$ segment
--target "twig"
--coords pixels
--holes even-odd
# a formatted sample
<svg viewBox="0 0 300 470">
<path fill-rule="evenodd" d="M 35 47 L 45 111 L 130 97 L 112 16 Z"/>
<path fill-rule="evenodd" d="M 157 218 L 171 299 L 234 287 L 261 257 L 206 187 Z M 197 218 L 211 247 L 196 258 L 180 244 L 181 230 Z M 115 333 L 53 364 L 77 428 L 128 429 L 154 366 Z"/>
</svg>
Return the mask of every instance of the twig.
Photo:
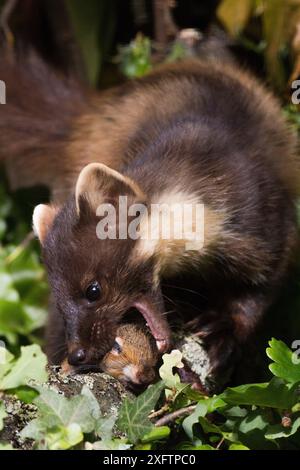
<svg viewBox="0 0 300 470">
<path fill-rule="evenodd" d="M 225 440 L 225 439 L 223 436 L 222 439 L 221 439 L 216 447 L 217 450 L 219 450 L 221 446 Z"/>
<path fill-rule="evenodd" d="M 35 237 L 35 235 L 33 231 L 32 231 L 30 232 L 29 232 L 21 243 L 6 257 L 5 261 L 8 265 L 9 264 L 15 260 L 28 246 L 34 239 Z"/>
<path fill-rule="evenodd" d="M 158 410 L 151 413 L 148 417 L 150 419 L 157 418 L 157 417 L 162 415 L 163 414 L 169 409 L 169 405 L 167 404 L 166 403 L 163 407 Z"/>
<path fill-rule="evenodd" d="M 156 427 L 163 426 L 186 414 L 190 414 L 195 410 L 196 406 L 197 405 L 190 405 L 190 406 L 180 409 L 177 410 L 171 413 L 164 416 L 157 421 L 156 421 L 155 425 Z"/>
</svg>

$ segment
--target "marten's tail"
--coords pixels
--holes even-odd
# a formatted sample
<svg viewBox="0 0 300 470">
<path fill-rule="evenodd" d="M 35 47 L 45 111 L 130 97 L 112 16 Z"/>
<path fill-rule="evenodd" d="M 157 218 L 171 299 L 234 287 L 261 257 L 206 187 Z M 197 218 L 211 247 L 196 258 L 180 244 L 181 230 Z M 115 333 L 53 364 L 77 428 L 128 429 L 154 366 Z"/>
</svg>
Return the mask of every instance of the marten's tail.
<svg viewBox="0 0 300 470">
<path fill-rule="evenodd" d="M 43 184 L 55 190 L 56 183 L 63 173 L 62 165 L 67 163 L 64 158 L 65 147 L 70 138 L 72 124 L 78 115 L 82 113 L 87 105 L 87 99 L 85 94 L 77 83 L 70 79 L 60 76 L 51 69 L 40 59 L 32 52 L 22 59 L 0 58 L 0 78 L 6 85 L 6 104 L 0 104 L 0 162 L 4 162 L 11 188 L 15 189 Z"/>
</svg>

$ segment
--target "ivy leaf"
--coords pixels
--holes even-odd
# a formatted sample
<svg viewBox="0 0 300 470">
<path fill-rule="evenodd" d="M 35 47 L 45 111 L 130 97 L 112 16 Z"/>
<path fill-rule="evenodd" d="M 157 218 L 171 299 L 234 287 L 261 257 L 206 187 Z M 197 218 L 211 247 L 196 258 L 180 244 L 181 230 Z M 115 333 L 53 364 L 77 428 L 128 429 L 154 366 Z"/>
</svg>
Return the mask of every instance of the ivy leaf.
<svg viewBox="0 0 300 470">
<path fill-rule="evenodd" d="M 88 450 L 126 450 L 131 449 L 132 445 L 127 443 L 124 439 L 115 439 L 113 440 L 105 440 L 97 441 L 93 443 L 87 442 L 85 444 L 85 449 Z"/>
<path fill-rule="evenodd" d="M 178 367 L 176 368 L 181 368 L 184 366 L 182 362 L 182 353 L 178 350 L 173 350 L 170 354 L 165 354 L 162 356 L 163 364 L 159 370 L 159 374 L 164 383 L 167 388 L 173 389 L 177 389 L 181 385 L 179 375 L 173 373 L 173 368 Z"/>
<path fill-rule="evenodd" d="M 89 402 L 89 409 L 94 419 L 97 420 L 101 418 L 101 412 L 99 404 L 97 400 L 92 392 L 87 386 L 83 386 L 82 390 L 81 391 L 81 395 L 87 398 Z"/>
<path fill-rule="evenodd" d="M 296 364 L 293 361 L 293 352 L 281 341 L 272 338 L 269 342 L 270 347 L 266 349 L 267 356 L 275 362 L 269 365 L 269 368 L 274 375 L 285 380 L 290 383 L 294 384 L 295 383 L 300 382 L 300 363 Z"/>
<path fill-rule="evenodd" d="M 47 360 L 39 345 L 35 345 L 29 346 L 21 347 L 21 355 L 13 364 L 11 370 L 0 380 L 0 389 L 4 390 L 16 388 L 21 385 L 26 385 L 30 384 L 30 381 L 35 381 L 41 383 L 46 381 L 48 376 L 46 369 Z"/>
<path fill-rule="evenodd" d="M 4 343 L 0 342 L 0 381 L 5 375 L 12 367 L 12 362 L 14 358 L 14 357 L 6 348 Z"/>
<path fill-rule="evenodd" d="M 83 440 L 83 435 L 80 426 L 76 423 L 72 423 L 66 426 L 54 426 L 48 427 L 47 424 L 37 417 L 29 423 L 27 425 L 20 433 L 22 439 L 30 438 L 34 440 L 38 449 L 57 450 L 65 450 L 78 444 Z"/>
<path fill-rule="evenodd" d="M 33 401 L 38 409 L 39 416 L 28 424 L 21 432 L 22 439 L 29 438 L 35 440 L 39 448 L 46 448 L 51 450 L 62 449 L 66 449 L 74 446 L 83 440 L 83 434 L 92 432 L 95 428 L 98 415 L 98 410 L 95 414 L 95 403 L 87 391 L 87 387 L 83 387 L 83 393 L 70 398 L 67 398 L 45 387 L 40 386 L 36 387 L 41 394 Z"/>
<path fill-rule="evenodd" d="M 0 402 L 0 432 L 3 428 L 3 421 L 7 415 L 6 410 L 5 412 L 5 407 L 3 402 Z"/>
<path fill-rule="evenodd" d="M 0 451 L 3 450 L 7 451 L 8 450 L 14 450 L 14 449 L 11 444 L 7 443 L 0 443 Z"/>
<path fill-rule="evenodd" d="M 92 415 L 95 421 L 95 426 L 94 430 L 97 436 L 99 436 L 102 440 L 107 442 L 112 439 L 112 432 L 117 418 L 116 414 L 103 418 L 101 412 L 100 407 L 98 402 L 91 390 L 86 386 L 84 386 L 81 391 L 81 395 L 85 396 L 89 401 L 89 408 Z"/>
<path fill-rule="evenodd" d="M 96 435 L 100 437 L 103 440 L 108 441 L 112 439 L 112 434 L 113 428 L 116 422 L 117 416 L 112 415 L 106 418 L 99 418 L 96 422 L 95 427 L 95 431 Z"/>
<path fill-rule="evenodd" d="M 159 382 L 149 386 L 146 391 L 133 400 L 126 398 L 123 403 L 119 411 L 119 417 L 117 423 L 118 428 L 127 435 L 130 442 L 134 444 L 143 438 L 144 435 L 148 434 L 152 430 L 153 426 L 148 417 L 148 416 L 155 406 L 164 387 L 163 382 Z"/>
<path fill-rule="evenodd" d="M 90 405 L 90 401 L 88 397 L 82 394 L 69 398 L 62 396 L 50 389 L 42 387 L 38 387 L 40 394 L 34 401 L 35 405 L 37 405 L 42 417 L 48 426 L 55 425 L 61 425 L 66 427 L 73 423 L 79 424 L 84 433 L 92 432 L 94 428 L 95 424 L 93 413 L 93 409 Z"/>
</svg>

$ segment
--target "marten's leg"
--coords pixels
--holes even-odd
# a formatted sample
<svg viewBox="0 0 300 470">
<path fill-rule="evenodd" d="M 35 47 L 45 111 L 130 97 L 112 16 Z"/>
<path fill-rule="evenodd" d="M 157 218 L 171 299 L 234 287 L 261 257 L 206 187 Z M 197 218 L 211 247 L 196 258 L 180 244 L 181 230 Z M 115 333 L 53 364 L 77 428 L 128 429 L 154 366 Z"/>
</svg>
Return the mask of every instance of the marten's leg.
<svg viewBox="0 0 300 470">
<path fill-rule="evenodd" d="M 256 329 L 263 315 L 270 303 L 270 299 L 268 295 L 257 293 L 251 293 L 225 300 L 223 305 L 200 316 L 197 328 L 197 335 L 202 338 L 207 346 L 208 352 L 210 358 L 213 375 L 218 376 L 218 373 L 226 369 L 234 367 L 241 358 L 241 349 L 246 346 Z"/>
</svg>

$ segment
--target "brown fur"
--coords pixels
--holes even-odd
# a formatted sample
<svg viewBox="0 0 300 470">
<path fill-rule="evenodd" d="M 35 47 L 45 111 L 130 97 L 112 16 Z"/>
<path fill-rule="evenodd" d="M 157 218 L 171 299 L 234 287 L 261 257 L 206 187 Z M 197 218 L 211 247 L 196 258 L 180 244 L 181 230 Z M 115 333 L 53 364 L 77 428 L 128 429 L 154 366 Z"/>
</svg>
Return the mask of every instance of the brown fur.
<svg viewBox="0 0 300 470">
<path fill-rule="evenodd" d="M 76 344 L 87 351 L 85 362 L 89 364 L 99 361 L 112 345 L 118 325 L 128 310 L 141 301 L 147 307 L 155 334 L 161 329 L 163 338 L 168 339 L 168 330 L 163 313 L 161 287 L 157 281 L 164 281 L 175 264 L 177 274 L 193 272 L 199 276 L 199 284 L 209 299 L 207 311 L 203 311 L 198 319 L 198 333 L 210 340 L 211 353 L 216 366 L 231 356 L 235 346 L 248 338 L 273 299 L 286 273 L 297 238 L 295 200 L 299 187 L 299 170 L 296 161 L 296 140 L 284 121 L 278 103 L 257 81 L 235 67 L 191 61 L 183 64 L 163 67 L 144 78 L 131 82 L 106 94 L 87 96 L 73 114 L 63 100 L 59 119 L 51 114 L 51 130 L 61 123 L 62 139 L 56 139 L 55 132 L 46 137 L 35 130 L 37 152 L 34 148 L 32 137 L 19 143 L 17 149 L 9 142 L 17 140 L 17 128 L 13 122 L 14 108 L 8 108 L 10 118 L 5 126 L 7 138 L 0 137 L 9 157 L 21 167 L 26 155 L 34 161 L 32 184 L 40 176 L 51 187 L 55 199 L 62 200 L 74 189 L 80 170 L 89 162 L 101 162 L 117 170 L 141 189 L 148 204 L 177 187 L 196 195 L 214 216 L 209 219 L 221 221 L 215 234 L 198 254 L 170 253 L 162 267 L 159 249 L 149 257 L 140 256 L 138 240 L 98 240 L 95 233 L 97 219 L 86 194 L 80 198 L 80 214 L 76 210 L 76 201 L 72 196 L 59 212 L 42 246 L 58 314 L 64 316 L 67 343 Z M 102 284 L 102 298 L 94 305 L 88 305 L 84 297 L 86 285 L 96 279 Z M 116 203 L 117 183 L 112 193 L 110 187 L 106 193 L 107 200 Z M 28 128 L 32 129 L 33 113 L 24 115 Z M 140 202 L 136 194 L 130 194 L 130 202 Z M 41 164 L 41 151 L 47 147 L 46 157 Z M 49 183 L 49 176 L 55 173 L 59 176 Z M 43 112 L 47 109 L 42 99 L 39 103 Z M 53 359 L 55 352 L 53 347 L 48 356 Z M 57 337 L 57 343 L 62 341 L 61 330 Z M 52 321 L 51 330 L 56 334 Z"/>
<path fill-rule="evenodd" d="M 189 61 L 178 66 L 173 64 L 164 66 L 138 81 L 133 81 L 109 91 L 96 94 L 83 89 L 71 79 L 62 77 L 47 67 L 32 52 L 28 59 L 13 62 L 5 60 L 0 61 L 0 77 L 7 85 L 7 104 L 0 107 L 0 160 L 5 158 L 12 189 L 40 184 L 45 184 L 52 190 L 53 198 L 58 201 L 64 201 L 72 191 L 80 171 L 88 163 L 99 161 L 117 170 L 139 149 L 143 148 L 160 129 L 148 125 L 147 134 L 133 139 L 139 129 L 144 129 L 143 122 L 152 116 L 156 122 L 166 122 L 182 112 L 186 98 L 193 96 L 193 81 L 201 71 L 202 78 L 212 83 L 217 95 L 222 94 L 222 86 L 228 79 L 232 80 L 230 93 L 235 93 L 235 87 L 242 87 L 249 92 L 247 100 L 254 96 L 255 106 L 245 102 L 245 109 L 253 109 L 261 125 L 254 128 L 260 132 L 252 137 L 259 140 L 266 153 L 265 157 L 285 182 L 289 190 L 299 193 L 299 168 L 295 171 L 296 163 L 295 138 L 284 125 L 279 106 L 270 93 L 247 73 L 229 65 L 213 63 L 208 64 L 197 61 Z M 225 103 L 231 99 L 226 92 L 219 105 L 224 109 L 224 120 L 229 112 L 232 116 L 237 137 L 243 126 L 237 121 L 243 117 L 237 108 L 232 113 Z M 274 138 L 273 146 L 279 146 L 275 155 L 269 150 L 269 138 Z M 254 144 L 251 140 L 251 126 L 249 126 L 249 144 Z"/>
</svg>

